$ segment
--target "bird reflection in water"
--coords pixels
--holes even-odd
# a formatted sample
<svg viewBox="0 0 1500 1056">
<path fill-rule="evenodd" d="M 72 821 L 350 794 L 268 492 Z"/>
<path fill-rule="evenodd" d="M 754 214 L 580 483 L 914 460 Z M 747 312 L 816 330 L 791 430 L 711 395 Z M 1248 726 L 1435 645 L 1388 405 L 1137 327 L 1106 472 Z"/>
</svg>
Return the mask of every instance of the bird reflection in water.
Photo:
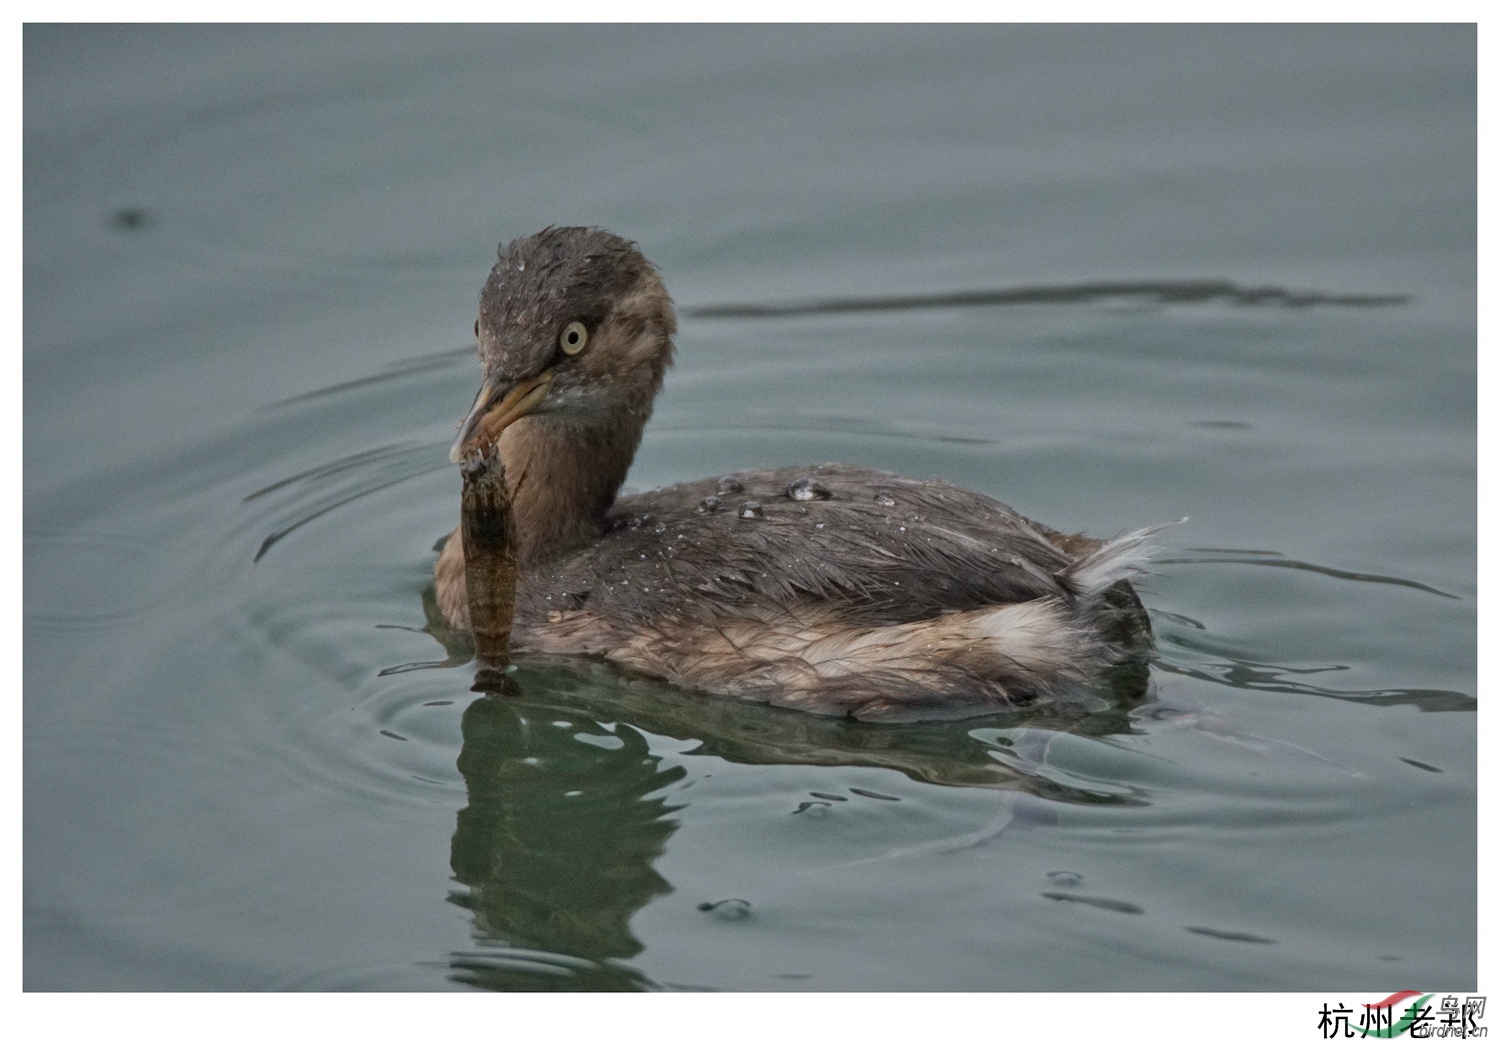
<svg viewBox="0 0 1500 1056">
<path fill-rule="evenodd" d="M 629 927 L 635 911 L 672 888 L 654 867 L 676 825 L 662 791 L 686 776 L 682 767 L 665 766 L 649 750 L 643 735 L 631 726 L 563 716 L 559 711 L 512 696 L 489 694 L 471 703 L 462 720 L 463 747 L 457 763 L 468 790 L 468 805 L 459 811 L 450 855 L 454 877 L 469 888 L 450 899 L 473 912 L 481 949 L 453 959 L 457 978 L 483 988 L 513 990 L 614 990 L 643 988 L 642 977 L 622 963 L 644 949 Z"/>
<path fill-rule="evenodd" d="M 475 948 L 452 955 L 453 978 L 479 988 L 507 990 L 608 990 L 665 988 L 628 963 L 644 948 L 630 924 L 641 907 L 673 889 L 657 867 L 679 822 L 668 794 L 688 773 L 648 742 L 647 734 L 684 742 L 683 753 L 742 764 L 881 768 L 923 783 L 997 790 L 1012 824 L 1050 824 L 1057 802 L 1131 805 L 1134 798 L 1070 787 L 1044 774 L 1047 741 L 1058 729 L 1093 736 L 1129 731 L 1130 714 L 1119 708 L 1093 713 L 1033 711 L 1023 727 L 999 730 L 992 718 L 912 726 L 856 723 L 697 694 L 618 672 L 596 661 L 527 662 L 514 675 L 520 695 L 487 694 L 472 701 L 464 715 L 458 767 L 467 787 L 468 804 L 459 811 L 450 855 L 454 878 L 466 887 L 449 898 L 474 913 Z M 457 635 L 444 638 L 456 661 L 466 655 Z"/>
</svg>

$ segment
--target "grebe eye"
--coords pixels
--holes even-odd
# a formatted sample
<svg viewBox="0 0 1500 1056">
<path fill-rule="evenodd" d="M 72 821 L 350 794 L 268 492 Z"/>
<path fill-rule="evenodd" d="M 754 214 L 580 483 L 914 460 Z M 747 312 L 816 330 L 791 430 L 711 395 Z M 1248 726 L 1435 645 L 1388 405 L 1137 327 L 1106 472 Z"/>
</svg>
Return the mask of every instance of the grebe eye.
<svg viewBox="0 0 1500 1056">
<path fill-rule="evenodd" d="M 586 345 L 588 340 L 588 331 L 585 325 L 580 321 L 574 321 L 564 328 L 559 343 L 561 349 L 563 353 L 571 356 L 580 353 Z"/>
</svg>

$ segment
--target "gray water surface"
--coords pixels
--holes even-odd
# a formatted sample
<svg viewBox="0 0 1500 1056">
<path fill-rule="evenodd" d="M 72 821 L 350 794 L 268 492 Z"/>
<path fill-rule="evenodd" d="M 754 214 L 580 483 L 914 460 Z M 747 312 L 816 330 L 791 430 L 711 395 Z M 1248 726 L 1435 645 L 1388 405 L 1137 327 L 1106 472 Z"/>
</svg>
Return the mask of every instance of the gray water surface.
<svg viewBox="0 0 1500 1056">
<path fill-rule="evenodd" d="M 1471 27 L 204 28 L 28 26 L 25 35 L 24 985 L 50 989 L 422 989 L 1465 990 L 1476 986 L 1475 34 Z M 662 271 L 682 311 L 677 361 L 628 483 L 637 490 L 752 466 L 847 461 L 956 481 L 1061 529 L 1105 534 L 1182 517 L 1143 592 L 1160 641 L 1152 696 L 1137 708 L 985 718 L 907 728 L 860 726 L 684 693 L 586 664 L 521 662 L 515 699 L 476 695 L 462 644 L 428 626 L 432 548 L 456 523 L 458 478 L 445 453 L 479 379 L 468 335 L 495 243 L 552 223 L 598 224 L 637 240 Z"/>
</svg>

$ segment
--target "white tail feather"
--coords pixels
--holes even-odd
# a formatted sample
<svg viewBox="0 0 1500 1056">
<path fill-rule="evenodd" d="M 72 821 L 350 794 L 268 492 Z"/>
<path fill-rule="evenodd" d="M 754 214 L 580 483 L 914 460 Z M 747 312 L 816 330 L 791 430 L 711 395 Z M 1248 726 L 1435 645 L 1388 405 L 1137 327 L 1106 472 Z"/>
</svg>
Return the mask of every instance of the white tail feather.
<svg viewBox="0 0 1500 1056">
<path fill-rule="evenodd" d="M 1098 594 L 1120 580 L 1142 575 L 1148 571 L 1146 565 L 1159 548 L 1150 538 L 1161 530 L 1185 522 L 1187 518 L 1123 533 L 1106 542 L 1096 551 L 1065 569 L 1062 575 L 1079 594 L 1090 597 Z"/>
</svg>

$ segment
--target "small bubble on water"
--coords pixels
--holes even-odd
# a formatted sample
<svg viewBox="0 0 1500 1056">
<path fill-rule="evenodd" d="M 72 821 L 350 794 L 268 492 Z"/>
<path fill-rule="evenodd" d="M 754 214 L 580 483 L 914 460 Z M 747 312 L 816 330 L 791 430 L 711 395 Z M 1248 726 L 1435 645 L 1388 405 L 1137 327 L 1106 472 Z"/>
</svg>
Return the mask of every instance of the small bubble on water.
<svg viewBox="0 0 1500 1056">
<path fill-rule="evenodd" d="M 749 500 L 741 504 L 739 511 L 739 517 L 746 519 L 755 519 L 763 516 L 761 503 L 753 500 Z"/>
<path fill-rule="evenodd" d="M 803 477 L 793 481 L 788 485 L 786 493 L 789 497 L 797 501 L 807 501 L 824 500 L 831 497 L 831 491 L 819 482 L 813 478 Z"/>
<path fill-rule="evenodd" d="M 1047 878 L 1056 886 L 1067 887 L 1074 887 L 1080 884 L 1083 879 L 1082 874 L 1071 871 L 1052 871 L 1047 874 Z"/>
<path fill-rule="evenodd" d="M 699 513 L 711 514 L 719 511 L 723 506 L 723 501 L 719 497 L 710 495 L 704 498 L 700 503 L 697 509 Z"/>
<path fill-rule="evenodd" d="M 879 490 L 875 494 L 874 498 L 877 503 L 883 506 L 891 507 L 896 505 L 896 500 L 887 492 L 883 490 Z"/>
<path fill-rule="evenodd" d="M 717 486 L 717 494 L 721 496 L 740 493 L 744 490 L 743 482 L 736 476 L 732 474 L 720 477 Z"/>
</svg>

